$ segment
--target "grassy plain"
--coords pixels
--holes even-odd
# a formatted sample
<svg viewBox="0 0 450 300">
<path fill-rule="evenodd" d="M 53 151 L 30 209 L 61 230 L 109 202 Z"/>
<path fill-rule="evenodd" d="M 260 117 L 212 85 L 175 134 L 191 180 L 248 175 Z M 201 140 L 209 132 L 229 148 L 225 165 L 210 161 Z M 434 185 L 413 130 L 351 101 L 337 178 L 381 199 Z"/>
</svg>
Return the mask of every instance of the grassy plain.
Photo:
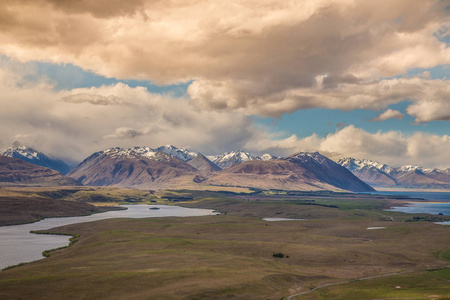
<svg viewBox="0 0 450 300">
<path fill-rule="evenodd" d="M 350 281 L 344 284 L 326 287 L 293 299 L 361 299 L 402 298 L 429 299 L 450 295 L 449 275 L 450 243 L 450 226 L 437 225 L 430 222 L 404 222 L 411 219 L 411 215 L 381 210 L 394 203 L 401 204 L 405 201 L 392 198 L 368 197 L 351 195 L 301 194 L 296 195 L 278 192 L 237 194 L 208 191 L 166 191 L 154 194 L 147 200 L 159 203 L 174 203 L 189 207 L 202 207 L 220 210 L 223 215 L 185 218 L 115 219 L 66 226 L 50 230 L 55 232 L 80 234 L 78 241 L 69 248 L 51 253 L 49 258 L 24 265 L 0 273 L 0 298 L 6 299 L 282 299 L 326 284 Z M 281 217 L 307 219 L 302 221 L 267 222 L 262 217 Z M 359 280 L 354 279 L 391 274 L 387 277 Z M 284 253 L 284 258 L 273 257 L 273 253 Z M 387 227 L 368 231 L 367 227 Z"/>
</svg>

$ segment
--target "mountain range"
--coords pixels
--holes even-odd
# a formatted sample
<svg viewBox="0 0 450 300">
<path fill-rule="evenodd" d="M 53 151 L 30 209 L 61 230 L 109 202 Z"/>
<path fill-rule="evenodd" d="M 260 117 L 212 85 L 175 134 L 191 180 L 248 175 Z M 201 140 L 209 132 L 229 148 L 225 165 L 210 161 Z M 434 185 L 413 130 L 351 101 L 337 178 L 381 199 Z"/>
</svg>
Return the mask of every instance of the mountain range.
<svg viewBox="0 0 450 300">
<path fill-rule="evenodd" d="M 167 145 L 156 148 L 136 147 L 125 149 L 117 147 L 97 152 L 88 157 L 67 175 L 86 185 L 105 185 L 141 188 L 171 188 L 181 184 L 186 187 L 200 183 L 204 184 L 230 186 L 243 186 L 261 188 L 310 190 L 329 189 L 338 189 L 356 191 L 368 190 L 368 187 L 354 180 L 346 169 L 365 183 L 376 188 L 385 187 L 420 188 L 450 188 L 450 170 L 428 169 L 410 165 L 394 168 L 384 164 L 369 160 L 349 158 L 343 158 L 337 161 L 340 168 L 336 168 L 335 163 L 319 153 L 301 152 L 286 158 L 282 158 L 267 154 L 256 156 L 241 150 L 234 151 L 212 156 L 208 156 L 171 145 Z M 10 148 L 3 152 L 4 156 L 15 157 L 34 164 L 51 168 L 65 174 L 69 168 L 64 162 L 50 157 L 29 147 L 20 146 Z"/>
<path fill-rule="evenodd" d="M 208 185 L 247 187 L 271 189 L 306 190 L 347 190 L 359 192 L 366 191 L 374 191 L 371 187 L 360 180 L 346 169 L 318 153 L 300 153 L 287 158 L 263 160 L 252 158 L 242 152 L 227 155 L 233 159 L 231 167 L 223 170 L 208 158 L 200 153 L 187 162 L 161 151 L 155 152 L 140 148 L 112 148 L 94 153 L 67 175 L 86 185 L 103 186 L 111 186 L 158 189 L 174 187 L 191 187 L 199 184 Z M 242 163 L 237 163 L 236 159 L 248 160 Z M 225 162 L 223 155 L 219 161 Z M 181 152 L 170 152 L 178 154 Z"/>
<path fill-rule="evenodd" d="M 260 156 L 254 156 L 247 152 L 240 150 L 235 151 L 227 152 L 222 154 L 210 156 L 206 157 L 213 162 L 221 168 L 224 169 L 234 166 L 234 165 L 253 160 L 265 161 L 280 158 L 267 153 Z"/>
<path fill-rule="evenodd" d="M 357 192 L 367 192 L 375 190 L 360 180 L 349 171 L 336 163 L 317 152 L 313 153 L 301 152 L 286 158 L 266 160 L 253 160 L 235 165 L 211 176 L 206 182 L 211 185 L 234 186 L 273 189 L 296 190 L 345 190 Z"/>
<path fill-rule="evenodd" d="M 391 167 L 385 164 L 365 159 L 343 158 L 338 161 L 338 164 L 346 168 L 359 178 L 370 185 L 376 187 L 391 187 L 414 188 L 433 188 L 446 189 L 450 188 L 450 169 L 443 170 L 435 169 L 429 169 L 416 166 L 408 165 L 396 168 Z"/>
</svg>

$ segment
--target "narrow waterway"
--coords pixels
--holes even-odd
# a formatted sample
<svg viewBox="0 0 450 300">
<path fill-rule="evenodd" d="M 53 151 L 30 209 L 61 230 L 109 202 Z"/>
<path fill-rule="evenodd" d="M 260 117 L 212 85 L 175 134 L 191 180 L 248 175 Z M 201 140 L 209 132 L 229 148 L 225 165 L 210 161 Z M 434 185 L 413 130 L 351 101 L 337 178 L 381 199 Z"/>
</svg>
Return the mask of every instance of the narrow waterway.
<svg viewBox="0 0 450 300">
<path fill-rule="evenodd" d="M 203 209 L 194 209 L 175 206 L 153 205 L 124 205 L 128 210 L 112 211 L 85 216 L 60 218 L 48 218 L 35 223 L 0 227 L 0 269 L 16 264 L 38 260 L 43 258 L 42 253 L 43 251 L 68 245 L 70 236 L 31 234 L 30 231 L 35 230 L 45 230 L 61 226 L 78 223 L 88 222 L 113 218 L 140 218 L 163 217 L 183 217 L 213 215 L 218 214 L 211 210 Z"/>
</svg>

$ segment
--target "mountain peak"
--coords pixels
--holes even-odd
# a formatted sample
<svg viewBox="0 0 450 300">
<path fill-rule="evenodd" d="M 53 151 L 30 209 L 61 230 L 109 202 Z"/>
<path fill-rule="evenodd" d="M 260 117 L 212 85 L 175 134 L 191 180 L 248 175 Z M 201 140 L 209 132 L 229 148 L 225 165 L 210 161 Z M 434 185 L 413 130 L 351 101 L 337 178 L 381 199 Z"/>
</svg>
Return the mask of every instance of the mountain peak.
<svg viewBox="0 0 450 300">
<path fill-rule="evenodd" d="M 257 158 L 257 159 L 263 161 L 267 161 L 275 159 L 278 159 L 279 157 L 272 155 L 268 153 L 266 153 L 258 157 Z"/>
<path fill-rule="evenodd" d="M 65 174 L 69 172 L 70 168 L 66 163 L 61 160 L 50 157 L 41 152 L 38 151 L 30 147 L 21 145 L 15 143 L 12 145 L 18 147 L 11 147 L 6 150 L 0 154 L 1 155 L 13 158 L 17 158 L 30 163 L 40 166 L 49 168 L 59 172 Z"/>
<path fill-rule="evenodd" d="M 188 164 L 200 171 L 208 173 L 220 171 L 222 169 L 214 163 L 201 153 L 197 153 L 199 154 L 194 158 L 188 162 Z"/>
<path fill-rule="evenodd" d="M 224 169 L 228 168 L 239 163 L 242 163 L 248 161 L 254 160 L 257 158 L 256 157 L 245 151 L 241 150 L 237 150 L 237 151 L 226 152 L 222 154 L 213 156 L 209 156 L 208 159 L 209 159 L 221 168 Z"/>
<path fill-rule="evenodd" d="M 337 187 L 344 189 L 358 192 L 359 191 L 371 191 L 373 189 L 365 183 L 354 176 L 349 170 L 326 157 L 318 152 L 300 152 L 284 159 L 310 171 L 317 178 L 322 181 Z"/>
<path fill-rule="evenodd" d="M 318 152 L 299 152 L 295 154 L 288 157 L 288 158 L 292 158 L 297 159 L 304 162 L 311 160 L 311 159 L 316 161 L 320 164 L 322 164 L 325 160 L 329 160 L 329 159 Z"/>
<path fill-rule="evenodd" d="M 179 159 L 186 162 L 192 159 L 197 156 L 197 153 L 191 151 L 187 149 L 181 148 L 171 145 L 164 145 L 153 150 L 156 151 L 160 151 L 178 158 Z"/>
<path fill-rule="evenodd" d="M 395 169 L 385 164 L 384 164 L 374 161 L 366 159 L 357 159 L 349 157 L 345 157 L 347 158 L 343 158 L 339 159 L 337 163 L 345 167 L 351 171 L 367 169 L 374 168 L 378 170 L 387 174 L 391 174 L 391 173 L 395 172 Z"/>
<path fill-rule="evenodd" d="M 140 156 L 140 154 L 136 153 L 133 149 L 129 148 L 130 149 L 126 149 L 118 147 L 112 147 L 114 148 L 109 148 L 103 151 L 100 151 L 100 153 L 102 153 L 112 158 L 127 157 L 132 158 L 136 158 Z"/>
</svg>

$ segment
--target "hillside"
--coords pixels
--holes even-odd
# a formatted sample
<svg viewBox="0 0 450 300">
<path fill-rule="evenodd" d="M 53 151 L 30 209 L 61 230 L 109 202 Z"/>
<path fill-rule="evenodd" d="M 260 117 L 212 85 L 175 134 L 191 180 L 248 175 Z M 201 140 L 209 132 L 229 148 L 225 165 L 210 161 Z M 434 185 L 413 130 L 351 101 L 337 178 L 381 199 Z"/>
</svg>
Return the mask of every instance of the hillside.
<svg viewBox="0 0 450 300">
<path fill-rule="evenodd" d="M 77 181 L 54 170 L 27 162 L 20 159 L 8 157 L 0 155 L 0 185 L 5 186 L 25 185 L 42 186 L 51 186 L 74 185 L 80 185 Z"/>
<path fill-rule="evenodd" d="M 196 157 L 189 161 L 188 162 L 189 166 L 190 165 L 199 171 L 205 173 L 217 172 L 222 170 L 222 169 L 202 154 L 199 153 Z"/>
</svg>

